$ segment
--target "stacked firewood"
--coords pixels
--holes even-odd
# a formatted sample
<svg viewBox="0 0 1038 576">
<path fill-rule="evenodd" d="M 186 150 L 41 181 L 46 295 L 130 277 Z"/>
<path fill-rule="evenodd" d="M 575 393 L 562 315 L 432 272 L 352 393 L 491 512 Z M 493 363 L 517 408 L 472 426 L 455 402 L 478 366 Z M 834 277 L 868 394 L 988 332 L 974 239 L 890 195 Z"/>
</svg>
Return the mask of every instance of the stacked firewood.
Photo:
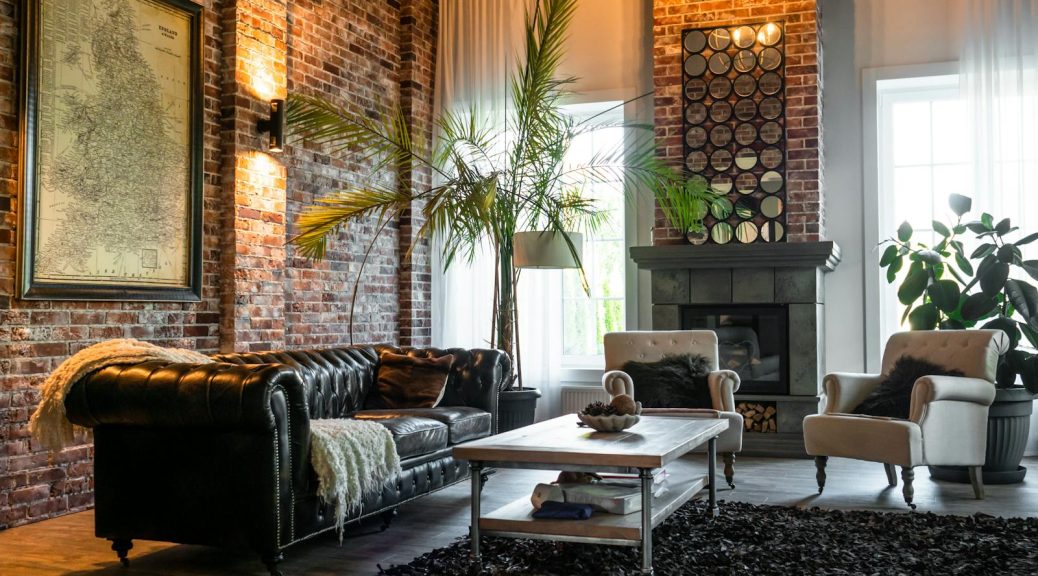
<svg viewBox="0 0 1038 576">
<path fill-rule="evenodd" d="M 768 433 L 777 433 L 777 428 L 776 407 L 772 404 L 768 403 L 752 402 L 739 402 L 736 407 L 736 411 L 743 415 L 744 419 L 744 427 L 745 431 Z"/>
</svg>

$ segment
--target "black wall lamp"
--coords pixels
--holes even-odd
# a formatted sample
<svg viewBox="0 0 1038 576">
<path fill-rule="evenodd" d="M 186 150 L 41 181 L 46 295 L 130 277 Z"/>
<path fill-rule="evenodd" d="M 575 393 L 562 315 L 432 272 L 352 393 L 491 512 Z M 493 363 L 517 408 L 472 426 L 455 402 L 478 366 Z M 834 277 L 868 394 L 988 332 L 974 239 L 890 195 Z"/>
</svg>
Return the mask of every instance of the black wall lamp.
<svg viewBox="0 0 1038 576">
<path fill-rule="evenodd" d="M 269 133 L 268 146 L 269 151 L 279 153 L 283 151 L 284 144 L 285 122 L 285 113 L 284 109 L 285 101 L 282 99 L 274 99 L 270 101 L 270 115 L 269 119 L 261 119 L 258 123 L 258 129 L 260 133 Z"/>
</svg>

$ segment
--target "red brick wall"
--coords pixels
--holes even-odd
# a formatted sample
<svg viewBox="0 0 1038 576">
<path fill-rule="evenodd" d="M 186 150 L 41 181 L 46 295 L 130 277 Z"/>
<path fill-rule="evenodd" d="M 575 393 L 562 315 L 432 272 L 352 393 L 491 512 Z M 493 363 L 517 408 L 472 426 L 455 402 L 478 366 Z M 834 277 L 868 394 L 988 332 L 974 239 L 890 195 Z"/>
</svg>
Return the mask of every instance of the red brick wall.
<svg viewBox="0 0 1038 576">
<path fill-rule="evenodd" d="M 436 0 L 369 2 L 362 0 L 199 0 L 205 7 L 204 297 L 200 303 L 28 302 L 17 299 L 14 285 L 18 215 L 19 0 L 0 0 L 0 529 L 90 507 L 92 503 L 92 449 L 89 438 L 53 457 L 34 448 L 27 437 L 26 423 L 38 400 L 37 386 L 67 356 L 92 343 L 112 337 L 135 337 L 161 344 L 208 351 L 315 346 L 350 342 L 347 323 L 352 285 L 368 242 L 376 240 L 362 283 L 353 338 L 354 342 L 399 341 L 420 343 L 427 318 L 428 287 L 427 247 L 418 246 L 415 267 L 402 266 L 400 256 L 412 222 L 395 223 L 376 237 L 371 223 L 347 229 L 334 241 L 327 260 L 316 266 L 297 257 L 285 241 L 292 234 L 294 217 L 316 194 L 362 180 L 371 170 L 358 158 L 333 159 L 324 151 L 292 145 L 282 154 L 269 155 L 254 123 L 266 113 L 267 99 L 295 91 L 324 95 L 369 113 L 402 103 L 420 133 L 428 134 L 427 116 L 432 107 L 431 76 L 434 65 Z M 385 174 L 387 184 L 422 184 L 421 176 Z"/>
<path fill-rule="evenodd" d="M 655 112 L 656 141 L 660 155 L 675 166 L 683 164 L 682 52 L 681 33 L 684 29 L 723 26 L 772 20 L 784 20 L 786 33 L 785 50 L 787 153 L 787 242 L 816 241 L 824 237 L 824 209 L 822 201 L 821 94 L 821 44 L 817 29 L 819 5 L 814 0 L 653 0 Z M 658 245 L 680 237 L 679 232 L 668 227 L 662 213 L 657 210 L 654 240 Z"/>
</svg>

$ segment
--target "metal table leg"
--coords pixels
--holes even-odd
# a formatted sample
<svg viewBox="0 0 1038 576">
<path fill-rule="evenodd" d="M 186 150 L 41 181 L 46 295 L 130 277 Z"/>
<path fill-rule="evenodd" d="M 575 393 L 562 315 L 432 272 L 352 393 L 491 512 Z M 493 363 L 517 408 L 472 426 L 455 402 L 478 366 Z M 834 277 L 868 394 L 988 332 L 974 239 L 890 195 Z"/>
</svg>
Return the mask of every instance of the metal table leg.
<svg viewBox="0 0 1038 576">
<path fill-rule="evenodd" d="M 653 575 L 652 556 L 652 507 L 653 487 L 654 481 L 651 469 L 643 468 L 639 468 L 639 474 L 641 481 L 642 503 L 642 574 Z"/>
<path fill-rule="evenodd" d="M 480 540 L 479 526 L 481 493 L 483 480 L 482 473 L 483 466 L 481 462 L 471 461 L 469 466 L 471 478 L 471 517 L 470 536 L 471 546 L 470 559 L 472 564 L 478 569 L 481 563 Z"/>
<path fill-rule="evenodd" d="M 709 493 L 709 511 L 711 515 L 715 517 L 719 515 L 719 509 L 716 502 L 716 457 L 717 459 L 716 447 L 717 437 L 713 437 L 708 442 L 708 471 Z"/>
</svg>

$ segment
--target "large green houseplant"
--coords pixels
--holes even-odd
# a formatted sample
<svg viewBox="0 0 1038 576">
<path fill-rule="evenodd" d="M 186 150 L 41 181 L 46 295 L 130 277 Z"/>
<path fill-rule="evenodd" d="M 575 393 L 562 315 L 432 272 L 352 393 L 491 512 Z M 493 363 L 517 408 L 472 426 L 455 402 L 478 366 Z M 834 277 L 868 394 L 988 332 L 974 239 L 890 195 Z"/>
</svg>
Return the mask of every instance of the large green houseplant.
<svg viewBox="0 0 1038 576">
<path fill-rule="evenodd" d="M 914 231 L 908 222 L 902 223 L 895 238 L 888 239 L 880 261 L 889 283 L 898 285 L 898 299 L 906 308 L 901 322 L 907 320 L 913 330 L 986 328 L 1003 330 L 1009 338 L 1009 347 L 999 360 L 996 382 L 999 389 L 989 415 L 987 464 L 984 469 L 985 482 L 1019 482 L 1027 471 L 1019 466 L 1027 436 L 1033 396 L 1038 393 L 1038 315 L 1038 290 L 1024 276 L 1038 280 L 1038 260 L 1023 260 L 1021 247 L 1038 240 L 1038 231 L 1011 241 L 1018 231 L 1009 218 L 998 220 L 986 212 L 976 221 L 964 221 L 972 206 L 971 198 L 952 193 L 948 203 L 957 220 L 952 225 L 936 220 L 931 224 L 939 239 L 933 246 L 913 239 Z M 942 479 L 967 481 L 966 471 L 951 467 L 931 467 L 932 476 Z M 978 245 L 968 254 L 962 239 L 971 233 Z M 1024 387 L 1015 385 L 1018 377 Z"/>
<path fill-rule="evenodd" d="M 624 178 L 628 189 L 652 189 L 681 177 L 656 158 L 651 130 L 633 126 L 623 145 L 575 165 L 566 162 L 566 154 L 576 136 L 615 124 L 598 116 L 578 122 L 563 112 L 563 104 L 575 78 L 559 78 L 558 69 L 577 0 L 538 0 L 527 14 L 525 26 L 525 53 L 519 55 L 510 80 L 510 98 L 504 125 L 478 113 L 479 105 L 467 111 L 443 110 L 433 119 L 438 138 L 427 148 L 413 138 L 400 111 L 375 118 L 314 96 L 290 95 L 286 117 L 293 133 L 317 145 L 325 145 L 344 153 L 372 159 L 376 178 L 323 196 L 301 214 L 293 242 L 303 256 L 321 260 L 331 237 L 341 228 L 363 221 L 375 221 L 376 237 L 408 210 L 421 212 L 420 237 L 439 239 L 445 269 L 458 259 L 471 260 L 484 246 L 492 250 L 496 261 L 493 321 L 490 344 L 516 358 L 516 324 L 515 287 L 521 273 L 513 264 L 515 233 L 542 230 L 561 237 L 578 263 L 580 254 L 571 237 L 572 231 L 595 230 L 604 217 L 600 208 L 583 191 L 596 183 Z M 378 172 L 387 169 L 430 169 L 434 184 L 412 188 L 386 184 Z"/>
</svg>

